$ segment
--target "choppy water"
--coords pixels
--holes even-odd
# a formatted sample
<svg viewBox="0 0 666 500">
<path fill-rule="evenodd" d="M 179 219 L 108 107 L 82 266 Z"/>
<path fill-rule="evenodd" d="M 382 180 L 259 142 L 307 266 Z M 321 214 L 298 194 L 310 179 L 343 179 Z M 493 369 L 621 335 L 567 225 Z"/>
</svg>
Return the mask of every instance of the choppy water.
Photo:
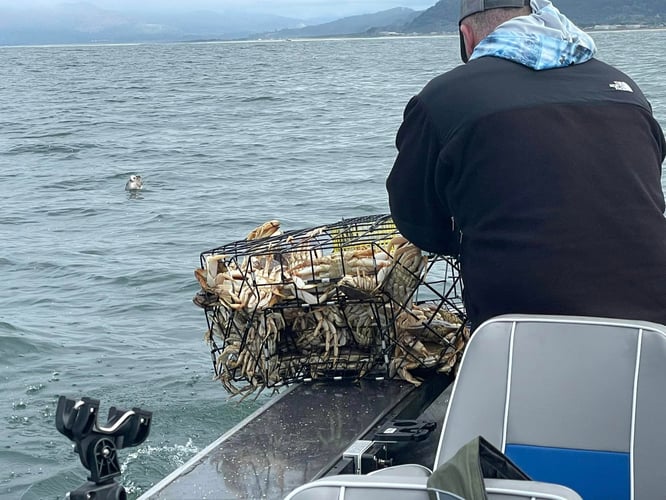
<svg viewBox="0 0 666 500">
<path fill-rule="evenodd" d="M 122 480 L 134 498 L 264 402 L 265 396 L 238 404 L 213 381 L 209 352 L 203 340 L 205 316 L 191 301 L 198 288 L 193 276 L 200 252 L 241 238 L 257 224 L 278 217 L 286 229 L 299 229 L 349 217 L 387 212 L 384 182 L 395 153 L 393 143 L 405 102 L 431 77 L 458 64 L 455 37 L 425 38 L 244 43 L 0 48 L 0 208 L 0 391 L 0 498 L 59 498 L 85 480 L 84 471 L 66 438 L 55 431 L 54 414 L 58 395 L 100 398 L 103 416 L 112 404 L 126 409 L 136 405 L 155 412 L 150 438 L 140 447 L 120 452 L 125 471 Z M 595 35 L 602 58 L 629 72 L 649 96 L 661 125 L 666 126 L 666 81 L 663 57 L 666 31 L 603 33 Z M 125 180 L 134 172 L 144 176 L 145 190 L 135 197 L 124 191 Z"/>
</svg>

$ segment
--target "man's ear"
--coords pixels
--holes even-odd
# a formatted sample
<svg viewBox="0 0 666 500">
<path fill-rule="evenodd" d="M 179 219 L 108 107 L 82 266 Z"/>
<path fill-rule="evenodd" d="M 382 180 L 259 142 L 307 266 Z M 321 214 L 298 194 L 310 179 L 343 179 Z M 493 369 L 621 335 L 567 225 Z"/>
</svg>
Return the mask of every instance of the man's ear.
<svg viewBox="0 0 666 500">
<path fill-rule="evenodd" d="M 470 26 L 466 24 L 460 24 L 460 31 L 462 35 L 464 41 L 466 54 L 469 59 L 473 51 L 477 44 L 477 42 L 473 32 Z"/>
</svg>

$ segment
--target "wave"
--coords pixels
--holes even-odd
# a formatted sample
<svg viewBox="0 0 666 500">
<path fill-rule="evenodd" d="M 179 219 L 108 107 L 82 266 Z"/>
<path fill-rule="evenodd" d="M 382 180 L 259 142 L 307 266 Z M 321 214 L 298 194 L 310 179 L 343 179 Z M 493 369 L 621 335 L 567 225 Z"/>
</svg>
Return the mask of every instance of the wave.
<svg viewBox="0 0 666 500">
<path fill-rule="evenodd" d="M 65 154 L 73 155 L 82 151 L 99 147 L 96 144 L 88 143 L 56 144 L 46 143 L 40 143 L 36 144 L 22 144 L 11 148 L 1 154 L 9 156 L 16 156 L 26 154 L 56 155 Z"/>
<path fill-rule="evenodd" d="M 13 498 L 19 498 L 22 500 L 42 500 L 46 498 L 55 499 L 65 498 L 67 492 L 75 489 L 82 485 L 86 480 L 86 476 L 82 467 L 81 470 L 67 470 L 66 472 L 56 473 L 50 477 L 37 481 L 29 481 L 34 473 L 27 475 L 25 483 L 21 482 L 14 486 L 8 493 L 14 493 Z"/>
<path fill-rule="evenodd" d="M 16 225 L 37 224 L 38 221 L 29 219 L 24 217 L 16 216 L 0 216 L 0 225 L 4 224 L 9 225 Z M 0 258 L 0 265 L 4 263 Z"/>
<path fill-rule="evenodd" d="M 95 216 L 101 214 L 102 212 L 96 209 L 87 207 L 67 207 L 63 208 L 48 210 L 46 213 L 47 216 L 56 217 L 66 217 L 74 215 L 78 215 L 82 216 L 87 217 Z"/>
<path fill-rule="evenodd" d="M 135 498 L 152 486 L 153 478 L 156 469 L 160 471 L 160 474 L 165 475 L 183 464 L 200 450 L 189 439 L 185 444 L 143 445 L 127 453 L 123 450 L 124 459 L 121 458 L 121 482 L 130 498 Z M 29 486 L 23 493 L 20 500 L 36 500 L 46 498 L 63 498 L 65 493 L 81 486 L 85 481 L 84 469 L 79 466 L 79 470 L 56 474 L 46 479 L 37 482 Z M 33 458 L 29 463 L 33 463 L 37 460 Z"/>
<path fill-rule="evenodd" d="M 249 103 L 251 102 L 272 101 L 281 101 L 284 99 L 272 96 L 258 96 L 256 97 L 250 97 L 242 99 L 241 98 L 241 102 Z"/>
<path fill-rule="evenodd" d="M 0 352 L 4 360 L 16 360 L 22 357 L 39 353 L 48 353 L 55 347 L 55 343 L 44 340 L 38 340 L 34 335 L 26 334 L 26 331 L 8 323 L 2 322 L 0 325 Z"/>
<path fill-rule="evenodd" d="M 84 179 L 79 179 L 75 180 L 65 179 L 67 180 L 62 180 L 45 185 L 42 189 L 51 190 L 76 191 L 87 191 L 92 189 L 89 183 Z"/>
<path fill-rule="evenodd" d="M 8 267 L 12 266 L 16 263 L 15 262 L 5 257 L 0 257 L 0 267 Z M 0 219 L 0 224 L 4 223 L 2 218 L 0 218 Z M 2 326 L 2 322 L 0 322 L 0 326 Z"/>
<path fill-rule="evenodd" d="M 81 151 L 77 146 L 45 144 L 31 144 L 27 145 L 15 146 L 3 154 L 9 155 L 17 155 L 29 153 L 47 154 L 62 153 L 75 153 Z"/>
<path fill-rule="evenodd" d="M 39 134 L 31 134 L 20 136 L 20 138 L 25 139 L 41 139 L 55 137 L 64 137 L 76 134 L 76 131 L 63 131 L 59 132 L 47 132 Z"/>
</svg>

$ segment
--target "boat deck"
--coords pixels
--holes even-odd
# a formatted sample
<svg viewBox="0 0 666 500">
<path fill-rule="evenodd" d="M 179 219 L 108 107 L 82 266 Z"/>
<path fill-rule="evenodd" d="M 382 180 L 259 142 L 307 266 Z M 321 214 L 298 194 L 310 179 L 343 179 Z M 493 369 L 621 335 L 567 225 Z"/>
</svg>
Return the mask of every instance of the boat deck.
<svg viewBox="0 0 666 500">
<path fill-rule="evenodd" d="M 339 469 L 342 454 L 351 444 L 372 432 L 382 421 L 395 418 L 417 418 L 449 382 L 445 380 L 436 387 L 426 384 L 418 388 L 405 382 L 393 380 L 365 380 L 358 383 L 316 383 L 296 385 L 273 397 L 269 402 L 141 496 L 140 500 L 199 498 L 232 499 L 281 499 L 296 487 L 324 475 L 335 467 Z"/>
</svg>

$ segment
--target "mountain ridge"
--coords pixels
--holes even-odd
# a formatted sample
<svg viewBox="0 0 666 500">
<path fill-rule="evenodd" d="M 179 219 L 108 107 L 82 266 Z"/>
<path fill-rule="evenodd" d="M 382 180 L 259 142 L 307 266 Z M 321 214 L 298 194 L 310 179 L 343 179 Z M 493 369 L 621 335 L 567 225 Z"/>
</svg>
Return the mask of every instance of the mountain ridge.
<svg viewBox="0 0 666 500">
<path fill-rule="evenodd" d="M 370 32 L 377 29 L 398 29 L 419 15 L 420 11 L 402 7 L 394 8 L 372 14 L 359 15 L 347 17 L 321 24 L 309 26 L 297 29 L 285 29 L 270 33 L 266 33 L 260 34 L 264 37 L 271 38 L 309 37 L 356 35 Z"/>
<path fill-rule="evenodd" d="M 587 0 L 583 3 L 579 0 L 559 0 L 553 3 L 558 9 L 575 23 L 586 28 L 603 25 L 631 25 L 666 26 L 666 3 L 662 0 Z M 459 0 L 441 0 L 403 27 L 404 32 L 427 33 L 456 32 L 458 27 L 459 5 Z"/>
</svg>

